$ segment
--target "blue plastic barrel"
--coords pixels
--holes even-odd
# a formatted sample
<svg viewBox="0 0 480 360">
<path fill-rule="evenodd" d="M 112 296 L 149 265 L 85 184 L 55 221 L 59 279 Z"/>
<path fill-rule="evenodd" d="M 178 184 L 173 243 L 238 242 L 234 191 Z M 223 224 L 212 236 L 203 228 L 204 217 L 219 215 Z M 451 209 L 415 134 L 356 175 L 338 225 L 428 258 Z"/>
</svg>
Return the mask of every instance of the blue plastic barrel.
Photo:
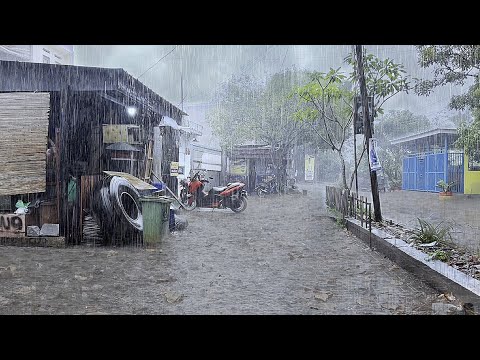
<svg viewBox="0 0 480 360">
<path fill-rule="evenodd" d="M 164 186 L 164 183 L 162 182 L 155 182 L 151 184 L 156 187 L 158 190 L 162 190 Z"/>
</svg>

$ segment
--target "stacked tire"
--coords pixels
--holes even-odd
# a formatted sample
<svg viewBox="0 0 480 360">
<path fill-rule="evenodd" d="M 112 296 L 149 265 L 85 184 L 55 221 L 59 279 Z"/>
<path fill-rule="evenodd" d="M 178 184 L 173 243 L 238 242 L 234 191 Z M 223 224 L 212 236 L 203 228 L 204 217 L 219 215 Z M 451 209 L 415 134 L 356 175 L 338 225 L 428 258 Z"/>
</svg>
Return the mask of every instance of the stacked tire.
<svg viewBox="0 0 480 360">
<path fill-rule="evenodd" d="M 117 176 L 110 176 L 103 179 L 94 190 L 93 205 L 93 213 L 103 230 L 105 243 L 127 243 L 131 240 L 138 241 L 143 230 L 143 220 L 141 202 L 139 201 L 140 195 L 138 191 L 124 178 Z"/>
</svg>

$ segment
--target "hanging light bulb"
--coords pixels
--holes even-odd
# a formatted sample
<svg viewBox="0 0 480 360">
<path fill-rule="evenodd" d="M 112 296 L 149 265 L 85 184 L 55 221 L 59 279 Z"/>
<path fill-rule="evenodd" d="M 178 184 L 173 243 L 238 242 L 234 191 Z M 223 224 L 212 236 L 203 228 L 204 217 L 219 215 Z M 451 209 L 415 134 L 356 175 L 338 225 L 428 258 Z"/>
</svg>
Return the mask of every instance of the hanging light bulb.
<svg viewBox="0 0 480 360">
<path fill-rule="evenodd" d="M 127 108 L 127 112 L 129 116 L 134 117 L 136 115 L 137 111 L 138 110 L 134 107 L 130 107 L 132 106 L 128 107 Z"/>
</svg>

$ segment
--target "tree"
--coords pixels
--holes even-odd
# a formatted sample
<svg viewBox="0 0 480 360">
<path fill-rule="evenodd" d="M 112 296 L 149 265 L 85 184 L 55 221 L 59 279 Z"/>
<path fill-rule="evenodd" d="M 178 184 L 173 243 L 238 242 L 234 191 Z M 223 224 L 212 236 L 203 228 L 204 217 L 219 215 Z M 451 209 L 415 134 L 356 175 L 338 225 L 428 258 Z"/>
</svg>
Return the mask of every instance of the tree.
<svg viewBox="0 0 480 360">
<path fill-rule="evenodd" d="M 389 183 L 391 189 L 400 189 L 402 182 L 402 164 L 404 156 L 404 151 L 398 146 L 393 145 L 388 147 L 383 148 L 379 148 L 378 152 L 379 156 L 382 160 L 382 167 L 383 173 L 388 177 Z"/>
<path fill-rule="evenodd" d="M 480 117 L 478 113 L 480 110 L 474 110 L 475 118 L 474 122 L 469 125 L 463 122 L 458 129 L 459 137 L 454 144 L 457 146 L 464 148 L 465 153 L 473 160 L 480 162 Z"/>
<path fill-rule="evenodd" d="M 390 187 L 396 189 L 400 188 L 402 180 L 402 164 L 404 155 L 404 151 L 398 146 L 391 144 L 391 140 L 405 136 L 414 133 L 425 131 L 431 128 L 431 124 L 428 118 L 424 115 L 418 115 L 414 114 L 408 110 L 390 110 L 382 117 L 377 120 L 375 137 L 377 140 L 379 157 L 382 159 L 382 166 L 383 172 L 388 176 Z"/>
<path fill-rule="evenodd" d="M 380 145 L 388 145 L 390 140 L 402 137 L 413 133 L 417 133 L 428 130 L 431 126 L 429 119 L 424 115 L 416 115 L 408 110 L 392 110 L 387 112 L 384 116 L 378 119 L 376 123 L 376 130 L 375 135 Z"/>
<path fill-rule="evenodd" d="M 305 131 L 305 125 L 297 122 L 293 121 L 293 113 L 297 104 L 287 96 L 293 87 L 304 81 L 304 74 L 293 69 L 272 75 L 263 84 L 245 75 L 232 78 L 217 95 L 217 107 L 211 112 L 207 116 L 214 132 L 221 140 L 221 144 L 224 150 L 251 140 L 257 144 L 270 145 L 271 149 L 271 158 L 277 173 L 279 189 L 283 193 L 286 182 L 286 162 L 289 153 L 293 147 L 300 139 L 304 140 L 308 135 Z"/>
<path fill-rule="evenodd" d="M 383 106 L 388 100 L 400 92 L 409 92 L 411 84 L 403 65 L 395 62 L 388 58 L 382 60 L 372 54 L 366 54 L 363 58 L 363 65 L 368 96 L 373 96 L 373 117 L 375 118 L 378 114 L 382 115 L 384 113 Z M 352 52 L 345 58 L 345 62 L 353 67 L 353 71 L 350 74 L 349 80 L 358 82 L 358 77 L 356 73 L 356 58 Z M 363 158 L 366 148 L 366 142 L 364 142 L 362 151 L 356 163 L 350 181 L 350 188 L 352 187 L 355 174 Z"/>
<path fill-rule="evenodd" d="M 420 66 L 424 68 L 433 68 L 433 79 L 416 79 L 415 92 L 420 95 L 430 95 L 435 88 L 449 84 L 456 85 L 470 85 L 466 93 L 458 95 L 453 95 L 449 104 L 450 109 L 462 110 L 469 109 L 475 118 L 472 124 L 467 122 L 460 124 L 459 131 L 459 138 L 455 145 L 464 147 L 466 153 L 470 156 L 474 156 L 478 151 L 480 143 L 480 45 L 421 45 L 417 47 Z"/>
<path fill-rule="evenodd" d="M 338 155 L 341 162 L 342 170 L 342 180 L 343 188 L 347 189 L 345 156 L 343 152 L 346 141 L 352 131 L 351 126 L 353 118 L 353 92 L 347 89 L 345 82 L 346 76 L 337 69 L 330 69 L 328 73 L 316 72 L 310 73 L 310 81 L 305 85 L 296 88 L 293 93 L 298 100 L 301 108 L 296 111 L 294 116 L 297 121 L 308 124 L 310 129 L 317 135 L 319 139 Z"/>
<path fill-rule="evenodd" d="M 385 113 L 386 114 L 376 121 L 376 126 L 375 137 L 377 141 L 377 146 L 379 158 L 382 159 L 382 167 L 383 171 L 388 177 L 391 188 L 400 188 L 402 177 L 401 169 L 404 155 L 404 151 L 398 146 L 391 144 L 391 140 L 409 135 L 413 133 L 418 133 L 430 129 L 432 125 L 429 119 L 424 115 L 417 115 L 408 110 L 392 110 Z"/>
<path fill-rule="evenodd" d="M 213 131 L 218 137 L 222 148 L 227 149 L 236 144 L 240 144 L 252 139 L 251 125 L 258 115 L 257 104 L 261 94 L 261 84 L 248 75 L 234 76 L 217 91 L 215 95 L 215 106 L 207 113 L 207 118 L 211 126 Z"/>
</svg>

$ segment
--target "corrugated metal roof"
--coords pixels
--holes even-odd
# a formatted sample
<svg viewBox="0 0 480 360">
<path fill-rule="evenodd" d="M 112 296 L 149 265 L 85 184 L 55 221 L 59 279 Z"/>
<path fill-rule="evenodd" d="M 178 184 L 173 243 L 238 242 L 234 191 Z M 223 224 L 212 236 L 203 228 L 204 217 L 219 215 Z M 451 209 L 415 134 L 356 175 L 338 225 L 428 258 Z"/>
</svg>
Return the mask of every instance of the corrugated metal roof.
<svg viewBox="0 0 480 360">
<path fill-rule="evenodd" d="M 439 129 L 434 129 L 419 133 L 391 140 L 391 144 L 398 144 L 407 142 L 432 136 L 443 134 L 457 134 L 457 129 L 451 128 L 437 128 Z"/>
</svg>

